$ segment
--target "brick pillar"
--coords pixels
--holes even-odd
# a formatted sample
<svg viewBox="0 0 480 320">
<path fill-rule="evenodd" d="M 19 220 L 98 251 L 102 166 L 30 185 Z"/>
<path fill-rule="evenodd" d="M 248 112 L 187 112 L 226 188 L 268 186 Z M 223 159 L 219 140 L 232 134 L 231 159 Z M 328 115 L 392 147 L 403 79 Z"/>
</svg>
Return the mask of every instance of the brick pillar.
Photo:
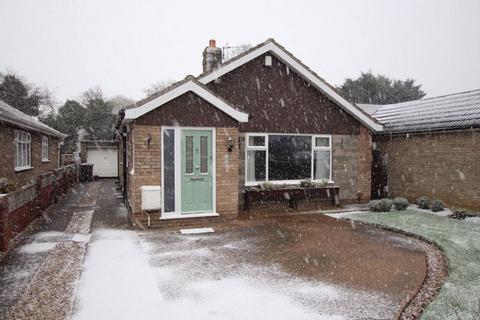
<svg viewBox="0 0 480 320">
<path fill-rule="evenodd" d="M 7 218 L 8 212 L 8 200 L 7 196 L 4 196 L 0 197 L 0 252 L 6 252 L 8 249 L 8 234 L 7 236 L 8 224 Z"/>
<path fill-rule="evenodd" d="M 371 132 L 366 128 L 362 126 L 360 129 L 360 133 L 358 141 L 358 145 L 359 167 L 357 179 L 357 191 L 359 194 L 359 201 L 363 202 L 367 201 L 371 199 L 371 175 L 372 153 L 372 147 Z"/>
</svg>

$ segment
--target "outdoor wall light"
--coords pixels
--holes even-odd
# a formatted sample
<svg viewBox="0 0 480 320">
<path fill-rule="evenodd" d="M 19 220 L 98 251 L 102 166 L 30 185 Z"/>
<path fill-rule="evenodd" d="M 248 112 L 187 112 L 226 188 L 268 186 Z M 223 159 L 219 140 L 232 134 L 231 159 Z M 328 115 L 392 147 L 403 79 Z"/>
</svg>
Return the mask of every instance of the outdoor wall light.
<svg viewBox="0 0 480 320">
<path fill-rule="evenodd" d="M 234 145 L 234 140 L 230 135 L 227 140 L 227 148 L 228 152 L 232 152 Z"/>
</svg>

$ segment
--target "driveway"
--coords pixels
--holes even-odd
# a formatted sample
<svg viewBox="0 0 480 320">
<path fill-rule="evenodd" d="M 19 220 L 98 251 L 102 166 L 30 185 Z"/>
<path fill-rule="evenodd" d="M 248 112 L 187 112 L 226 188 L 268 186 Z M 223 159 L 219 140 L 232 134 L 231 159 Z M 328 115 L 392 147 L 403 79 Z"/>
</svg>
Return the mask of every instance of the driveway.
<svg viewBox="0 0 480 320">
<path fill-rule="evenodd" d="M 418 243 L 414 240 L 366 226 L 359 226 L 323 216 L 293 216 L 256 220 L 240 220 L 212 225 L 214 233 L 195 235 L 180 235 L 178 227 L 147 231 L 136 231 L 131 228 L 127 214 L 112 180 L 103 180 L 84 186 L 79 186 L 55 207 L 52 214 L 53 223 L 29 230 L 20 248 L 13 251 L 1 264 L 0 281 L 1 310 L 8 318 L 67 319 L 256 319 L 391 319 L 422 281 L 425 274 L 425 255 L 416 248 Z"/>
<path fill-rule="evenodd" d="M 417 241 L 366 226 L 359 226 L 322 216 L 296 216 L 254 221 L 242 221 L 211 225 L 217 232 L 198 235 L 181 235 L 178 228 L 137 232 L 102 227 L 95 228 L 90 242 L 78 293 L 76 312 L 73 319 L 91 319 L 101 313 L 105 319 L 129 319 L 136 317 L 143 319 L 374 319 L 393 319 L 398 312 L 401 305 L 410 298 L 412 293 L 422 282 L 425 275 L 425 255 L 416 248 Z"/>
</svg>

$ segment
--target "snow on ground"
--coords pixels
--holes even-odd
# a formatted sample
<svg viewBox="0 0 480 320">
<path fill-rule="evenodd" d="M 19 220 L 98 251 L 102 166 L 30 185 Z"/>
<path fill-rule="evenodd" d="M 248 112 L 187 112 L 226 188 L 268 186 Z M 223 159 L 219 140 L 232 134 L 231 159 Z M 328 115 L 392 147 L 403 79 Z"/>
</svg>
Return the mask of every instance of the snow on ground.
<svg viewBox="0 0 480 320">
<path fill-rule="evenodd" d="M 100 318 L 105 319 L 158 319 L 162 312 L 162 298 L 157 288 L 151 271 L 138 243 L 138 239 L 134 231 L 126 230 L 114 230 L 104 229 L 93 232 L 91 242 L 90 240 L 77 295 L 77 311 L 72 318 L 76 320 L 83 319 L 87 320 Z"/>
<path fill-rule="evenodd" d="M 51 242 L 46 242 L 36 243 L 35 242 L 22 246 L 19 250 L 19 252 L 29 254 L 34 254 L 48 251 L 54 248 L 56 244 L 57 243 Z"/>
<path fill-rule="evenodd" d="M 353 318 L 389 318 L 392 311 L 387 308 L 391 304 L 387 297 L 374 293 L 350 289 L 317 281 L 308 281 L 297 278 L 283 271 L 276 265 L 260 266 L 227 258 L 233 252 L 241 257 L 243 250 L 256 250 L 246 239 L 226 239 L 220 234 L 185 236 L 164 232 L 142 233 L 139 238 L 134 231 L 125 230 L 101 229 L 94 232 L 90 241 L 77 296 L 76 311 L 72 319 L 77 320 L 98 318 L 99 314 L 104 319 L 190 319 L 271 319 L 303 319 L 336 320 Z M 381 310 L 375 310 L 377 305 L 381 305 Z"/>
</svg>

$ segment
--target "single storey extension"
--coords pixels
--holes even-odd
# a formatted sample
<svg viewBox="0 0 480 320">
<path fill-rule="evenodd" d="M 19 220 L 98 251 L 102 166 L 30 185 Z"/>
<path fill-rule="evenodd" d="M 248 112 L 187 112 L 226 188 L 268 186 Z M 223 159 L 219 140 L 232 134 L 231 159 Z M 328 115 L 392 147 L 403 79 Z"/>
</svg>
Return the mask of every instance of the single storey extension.
<svg viewBox="0 0 480 320">
<path fill-rule="evenodd" d="M 373 139 L 374 153 L 372 192 L 374 198 L 402 196 L 412 201 L 421 196 L 426 196 L 440 199 L 448 205 L 460 208 L 480 209 L 480 89 L 448 95 L 388 105 L 357 105 L 384 125 L 383 131 L 374 133 Z"/>
</svg>

